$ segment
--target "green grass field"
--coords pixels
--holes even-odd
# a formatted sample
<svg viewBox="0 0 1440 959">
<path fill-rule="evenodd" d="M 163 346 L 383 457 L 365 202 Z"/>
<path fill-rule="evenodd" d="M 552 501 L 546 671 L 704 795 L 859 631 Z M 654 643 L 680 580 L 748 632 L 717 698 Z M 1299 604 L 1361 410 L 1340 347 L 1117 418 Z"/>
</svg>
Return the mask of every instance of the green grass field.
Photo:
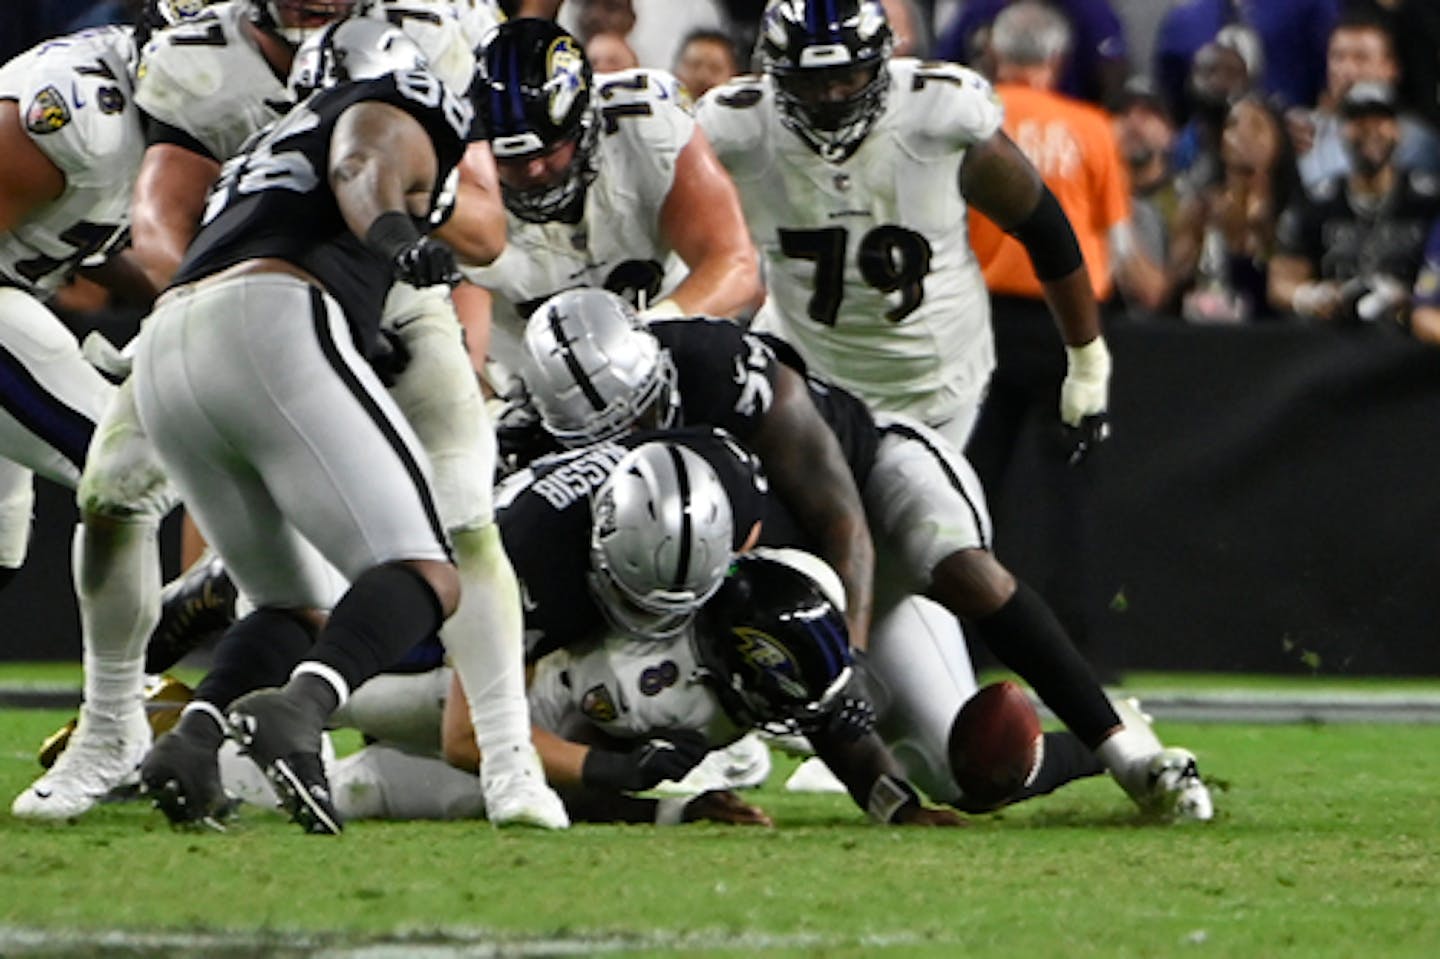
<svg viewBox="0 0 1440 959">
<path fill-rule="evenodd" d="M 775 816 L 775 830 L 706 825 L 675 828 L 580 826 L 565 834 L 496 831 L 484 823 L 352 824 L 341 838 L 305 837 L 275 814 L 251 809 L 227 834 L 176 833 L 144 804 L 109 805 L 76 824 L 44 826 L 0 816 L 0 955 L 364 956 L 653 955 L 1256 957 L 1436 956 L 1440 944 L 1440 726 L 1168 724 L 1159 727 L 1166 739 L 1194 747 L 1216 792 L 1216 822 L 1174 828 L 1142 821 L 1115 785 L 1101 778 L 954 830 L 900 830 L 868 825 L 845 797 L 788 795 L 778 788 L 792 761 L 780 759 L 770 785 L 752 797 Z M 34 746 L 67 715 L 50 709 L 0 712 L 0 793 L 7 801 L 35 775 Z"/>
</svg>

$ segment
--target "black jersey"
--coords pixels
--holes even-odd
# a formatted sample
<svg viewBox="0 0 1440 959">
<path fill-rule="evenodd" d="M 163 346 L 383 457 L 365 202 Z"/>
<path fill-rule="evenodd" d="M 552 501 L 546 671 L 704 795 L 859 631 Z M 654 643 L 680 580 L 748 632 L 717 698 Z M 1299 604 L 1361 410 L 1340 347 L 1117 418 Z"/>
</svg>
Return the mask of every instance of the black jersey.
<svg viewBox="0 0 1440 959">
<path fill-rule="evenodd" d="M 649 327 L 669 353 L 675 365 L 682 421 L 686 424 L 703 424 L 724 428 L 746 443 L 755 434 L 773 401 L 776 362 L 789 366 L 805 378 L 812 400 L 835 435 L 858 487 L 863 488 L 877 452 L 878 432 L 869 409 L 848 391 L 810 375 L 798 354 L 787 343 L 765 334 L 751 334 L 728 320 L 700 318 L 654 320 Z"/>
<path fill-rule="evenodd" d="M 1408 289 L 1414 282 L 1422 263 L 1429 226 L 1440 212 L 1440 183 L 1434 176 L 1416 171 L 1401 172 L 1390 193 L 1374 208 L 1355 201 L 1345 176 L 1327 180 L 1284 212 L 1277 224 L 1277 246 L 1280 252 L 1309 260 L 1318 279 L 1341 281 L 1380 274 L 1396 279 Z"/>
<path fill-rule="evenodd" d="M 496 491 L 497 519 L 506 551 L 521 583 L 527 660 L 534 661 L 554 650 L 595 641 L 605 633 L 608 625 L 588 586 L 592 497 L 610 474 L 616 463 L 630 450 L 650 440 L 665 439 L 681 443 L 701 456 L 716 470 L 730 498 L 736 538 L 731 547 L 738 550 L 754 525 L 765 518 L 767 486 L 757 458 L 727 433 L 706 427 L 630 434 L 618 439 L 542 458 L 504 481 Z"/>
<path fill-rule="evenodd" d="M 342 306 L 358 345 L 367 356 L 372 349 L 384 300 L 393 280 L 391 263 L 364 245 L 347 226 L 328 183 L 330 143 L 334 127 L 346 109 L 361 101 L 379 101 L 401 108 L 419 120 L 431 137 L 439 163 L 429 222 L 416 221 L 420 230 L 443 221 L 453 203 L 453 172 L 463 153 L 473 111 L 469 104 L 454 96 L 427 70 L 401 72 L 318 91 L 279 120 L 255 134 L 238 155 L 226 163 L 208 201 L 202 225 L 171 285 L 192 282 L 250 258 L 271 257 L 288 261 L 313 275 Z"/>
</svg>

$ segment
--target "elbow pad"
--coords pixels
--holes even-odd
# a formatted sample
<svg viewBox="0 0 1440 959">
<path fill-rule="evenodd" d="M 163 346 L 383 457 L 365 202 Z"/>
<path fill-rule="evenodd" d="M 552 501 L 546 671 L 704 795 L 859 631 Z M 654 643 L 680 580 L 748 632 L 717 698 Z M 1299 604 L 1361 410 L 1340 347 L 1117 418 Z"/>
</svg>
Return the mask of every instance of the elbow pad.
<svg viewBox="0 0 1440 959">
<path fill-rule="evenodd" d="M 1034 267 L 1037 277 L 1043 282 L 1061 279 L 1084 265 L 1077 239 L 1069 220 L 1051 190 L 1045 186 L 1039 202 L 1029 215 L 1009 232 L 1024 245 Z"/>
</svg>

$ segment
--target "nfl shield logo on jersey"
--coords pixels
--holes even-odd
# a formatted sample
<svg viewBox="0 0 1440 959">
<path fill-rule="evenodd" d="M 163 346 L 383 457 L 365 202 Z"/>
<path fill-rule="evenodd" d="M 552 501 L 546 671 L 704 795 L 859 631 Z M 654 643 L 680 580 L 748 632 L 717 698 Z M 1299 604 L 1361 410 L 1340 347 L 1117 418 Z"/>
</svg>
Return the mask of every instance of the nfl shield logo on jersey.
<svg viewBox="0 0 1440 959">
<path fill-rule="evenodd" d="M 70 122 L 71 114 L 60 92 L 53 86 L 47 86 L 36 94 L 26 113 L 26 126 L 32 132 L 38 134 L 46 134 L 58 131 Z"/>
</svg>

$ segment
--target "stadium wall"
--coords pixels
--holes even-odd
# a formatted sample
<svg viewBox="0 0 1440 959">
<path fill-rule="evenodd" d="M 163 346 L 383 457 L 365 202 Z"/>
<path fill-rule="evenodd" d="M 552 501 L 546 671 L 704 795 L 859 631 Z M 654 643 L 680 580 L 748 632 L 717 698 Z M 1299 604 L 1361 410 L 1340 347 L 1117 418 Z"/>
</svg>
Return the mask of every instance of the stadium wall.
<svg viewBox="0 0 1440 959">
<path fill-rule="evenodd" d="M 1104 602 L 1091 642 L 1096 658 L 1111 668 L 1379 675 L 1440 674 L 1440 352 L 1376 330 L 1335 331 L 1281 326 L 1222 328 L 1154 322 L 1110 331 L 1117 372 L 1113 390 L 1114 435 L 1093 464 L 1094 494 L 1096 595 Z M 79 656 L 78 620 L 69 575 L 69 548 L 75 515 L 69 494 L 41 482 L 30 562 L 0 598 L 1 660 L 54 660 Z M 1043 542 L 1049 519 L 1033 453 L 1054 421 L 1033 423 L 996 514 L 1000 553 L 1028 580 L 1043 585 L 1053 565 Z M 166 526 L 165 554 L 173 572 L 177 534 L 173 518 Z"/>
</svg>

